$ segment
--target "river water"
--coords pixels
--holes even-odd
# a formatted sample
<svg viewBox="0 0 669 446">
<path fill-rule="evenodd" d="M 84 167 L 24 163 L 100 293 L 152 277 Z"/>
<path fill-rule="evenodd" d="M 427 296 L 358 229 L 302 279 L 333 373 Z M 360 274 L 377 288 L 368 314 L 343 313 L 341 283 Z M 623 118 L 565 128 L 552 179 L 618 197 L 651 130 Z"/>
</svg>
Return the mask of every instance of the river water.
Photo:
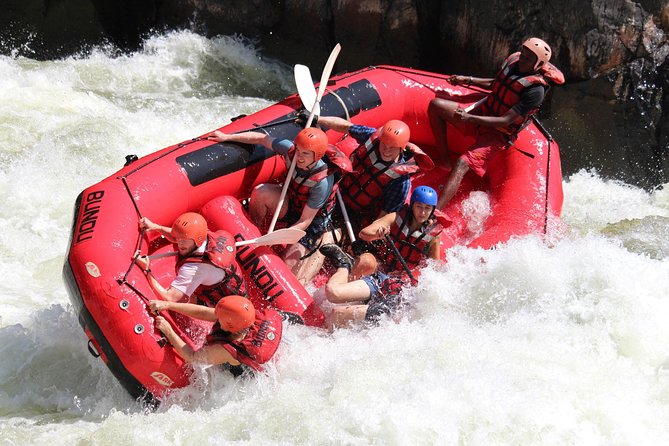
<svg viewBox="0 0 669 446">
<path fill-rule="evenodd" d="M 265 375 L 251 381 L 236 381 L 219 372 L 200 370 L 193 385 L 177 392 L 155 412 L 147 412 L 132 400 L 103 364 L 88 353 L 85 339 L 60 278 L 75 199 L 81 190 L 118 170 L 130 152 L 140 156 L 221 126 L 235 116 L 259 109 L 294 91 L 291 67 L 266 59 L 250 43 L 231 38 L 207 39 L 188 32 L 176 32 L 148 39 L 143 51 L 119 57 L 103 47 L 86 56 L 46 62 L 0 55 L 0 245 L 4 278 L 0 285 L 0 445 L 201 445 L 375 444 L 514 445 L 669 445 L 669 188 L 648 192 L 583 170 L 564 180 L 566 234 L 548 244 L 534 237 L 515 240 L 493 251 L 454 249 L 447 265 L 428 267 L 420 287 L 411 292 L 412 309 L 400 323 L 389 322 L 370 330 L 339 330 L 332 335 L 304 327 L 289 327 L 279 363 Z"/>
</svg>

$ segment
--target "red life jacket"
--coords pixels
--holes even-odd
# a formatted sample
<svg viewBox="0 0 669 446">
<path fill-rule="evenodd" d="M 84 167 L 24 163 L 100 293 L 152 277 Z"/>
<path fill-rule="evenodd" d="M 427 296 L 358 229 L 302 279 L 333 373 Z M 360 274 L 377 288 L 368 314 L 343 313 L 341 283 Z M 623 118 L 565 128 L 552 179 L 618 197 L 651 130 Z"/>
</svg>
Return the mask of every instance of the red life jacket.
<svg viewBox="0 0 669 446">
<path fill-rule="evenodd" d="M 318 167 L 315 167 L 305 172 L 298 172 L 297 168 L 293 173 L 287 194 L 291 211 L 301 213 L 308 201 L 311 188 L 330 175 L 336 175 L 340 177 L 342 172 L 351 172 L 351 162 L 341 151 L 334 146 L 330 145 L 326 152 L 326 156 L 323 158 L 324 164 Z M 333 187 L 325 203 L 320 209 L 316 216 L 328 215 L 334 207 L 335 203 L 334 199 L 338 186 L 338 181 L 336 177 Z M 295 156 L 293 148 L 293 156 Z"/>
<path fill-rule="evenodd" d="M 180 256 L 175 267 L 177 274 L 181 266 L 186 263 L 208 263 L 224 270 L 225 276 L 221 282 L 211 285 L 201 285 L 194 291 L 193 295 L 199 304 L 209 307 L 215 307 L 217 303 L 222 297 L 230 295 L 238 295 L 247 296 L 247 288 L 246 283 L 241 273 L 241 269 L 235 259 L 230 265 L 225 265 L 217 264 L 217 260 L 220 256 L 216 250 L 217 238 L 217 233 L 207 232 L 207 247 L 203 255 L 193 254 L 185 256 Z"/>
<path fill-rule="evenodd" d="M 342 196 L 349 212 L 353 211 L 376 216 L 382 209 L 381 199 L 384 188 L 392 181 L 405 175 L 414 175 L 421 169 L 424 159 L 430 159 L 422 151 L 415 146 L 403 150 L 403 157 L 406 161 L 395 162 L 391 161 L 383 161 L 379 151 L 379 129 L 364 143 L 351 153 L 353 172 L 344 176 L 341 183 Z"/>
<path fill-rule="evenodd" d="M 248 333 L 241 341 L 231 341 L 229 332 L 223 330 L 218 322 L 213 326 L 212 331 L 207 337 L 206 344 L 219 343 L 239 362 L 257 371 L 263 371 L 263 364 L 270 360 L 274 355 L 278 348 L 282 337 L 282 319 L 279 313 L 273 309 L 267 308 L 263 310 L 256 310 L 256 316 L 255 321 Z"/>
<path fill-rule="evenodd" d="M 537 73 L 523 75 L 518 73 L 517 67 L 520 56 L 520 51 L 508 57 L 493 82 L 490 93 L 481 107 L 482 114 L 486 116 L 502 116 L 519 102 L 522 91 L 534 85 L 541 85 L 548 88 L 547 79 L 557 83 L 564 82 L 562 74 L 552 65 Z M 506 127 L 499 127 L 496 129 L 509 135 L 514 136 L 527 125 L 532 115 L 538 111 L 537 107 L 524 116 L 519 116 L 516 120 Z"/>
<path fill-rule="evenodd" d="M 429 244 L 442 232 L 443 226 L 434 216 L 427 220 L 420 229 L 410 232 L 409 227 L 412 218 L 410 205 L 405 205 L 402 209 L 397 212 L 395 220 L 390 229 L 390 235 L 395 246 L 406 263 L 409 269 L 415 269 L 429 256 Z M 387 264 L 387 272 L 400 271 L 404 271 L 403 267 L 401 263 L 394 253 L 389 253 L 387 258 L 391 259 Z"/>
</svg>

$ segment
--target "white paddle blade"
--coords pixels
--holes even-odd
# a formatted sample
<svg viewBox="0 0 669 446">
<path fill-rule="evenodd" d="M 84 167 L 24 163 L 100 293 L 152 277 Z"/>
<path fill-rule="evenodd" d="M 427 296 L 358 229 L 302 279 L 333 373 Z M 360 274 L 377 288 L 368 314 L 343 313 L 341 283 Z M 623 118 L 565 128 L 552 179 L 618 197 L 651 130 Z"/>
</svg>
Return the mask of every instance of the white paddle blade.
<svg viewBox="0 0 669 446">
<path fill-rule="evenodd" d="M 254 239 L 241 241 L 235 243 L 236 247 L 238 247 L 253 244 L 260 246 L 266 245 L 283 244 L 293 244 L 299 241 L 303 237 L 305 236 L 306 232 L 300 229 L 294 228 L 282 228 Z"/>
<path fill-rule="evenodd" d="M 313 110 L 316 103 L 317 94 L 309 68 L 306 65 L 296 64 L 294 68 L 294 75 L 297 91 L 305 110 L 309 111 Z M 318 105 L 315 113 L 319 115 L 320 111 Z"/>
</svg>

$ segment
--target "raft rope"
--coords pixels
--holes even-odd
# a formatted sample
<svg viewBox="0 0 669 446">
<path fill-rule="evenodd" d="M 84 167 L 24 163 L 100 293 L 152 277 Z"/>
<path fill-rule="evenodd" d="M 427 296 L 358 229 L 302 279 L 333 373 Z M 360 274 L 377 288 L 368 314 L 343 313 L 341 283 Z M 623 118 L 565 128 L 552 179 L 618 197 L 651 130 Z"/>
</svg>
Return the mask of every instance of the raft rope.
<svg viewBox="0 0 669 446">
<path fill-rule="evenodd" d="M 205 138 L 196 137 L 186 142 L 180 143 L 173 148 L 160 155 L 145 162 L 123 175 L 116 178 L 121 180 L 128 195 L 136 211 L 138 218 L 142 219 L 142 214 L 132 193 L 129 185 L 127 179 L 129 176 L 158 160 L 194 142 L 205 140 Z M 119 279 L 119 284 L 126 283 L 128 282 L 126 280 L 130 271 L 135 264 L 136 258 L 133 258 L 123 278 L 124 279 Z M 144 237 L 145 231 L 140 231 L 136 246 L 135 252 L 141 249 L 142 243 Z"/>
<path fill-rule="evenodd" d="M 140 165 L 123 175 L 118 177 L 122 182 L 136 211 L 138 218 L 142 219 L 142 214 L 130 189 L 127 179 L 129 176 L 158 160 L 194 142 L 205 140 L 205 138 L 196 137 L 186 142 L 180 143 L 173 148 L 154 158 Z M 117 283 L 121 286 L 125 285 L 129 288 L 143 300 L 148 310 L 149 299 L 138 289 L 132 284 L 127 281 L 129 274 L 136 262 L 136 257 L 133 257 L 122 279 L 117 279 Z M 140 251 L 144 240 L 145 230 L 141 230 L 138 236 L 134 252 Z M 161 338 L 156 341 L 161 348 L 169 342 L 161 332 Z"/>
<path fill-rule="evenodd" d="M 150 299 L 147 297 L 138 289 L 135 286 L 124 280 L 122 284 L 120 278 L 118 281 L 119 285 L 125 285 L 133 291 L 144 300 L 147 311 L 149 307 L 149 303 Z M 161 333 L 161 337 L 156 340 L 157 344 L 162 348 L 168 343 L 168 341 L 164 334 Z"/>
<path fill-rule="evenodd" d="M 548 231 L 549 198 L 550 163 L 551 157 L 551 143 L 554 139 L 550 133 L 533 114 L 532 119 L 539 130 L 543 133 L 546 138 L 547 142 L 547 160 L 545 180 L 545 188 L 546 192 L 545 197 L 545 204 L 544 227 L 544 234 L 546 235 Z"/>
<path fill-rule="evenodd" d="M 343 109 L 347 120 L 350 121 L 350 115 L 347 107 L 345 103 L 341 98 L 340 96 L 336 94 L 336 92 L 326 88 L 326 90 L 325 91 L 330 93 L 330 95 L 334 96 L 338 102 L 339 102 Z"/>
</svg>

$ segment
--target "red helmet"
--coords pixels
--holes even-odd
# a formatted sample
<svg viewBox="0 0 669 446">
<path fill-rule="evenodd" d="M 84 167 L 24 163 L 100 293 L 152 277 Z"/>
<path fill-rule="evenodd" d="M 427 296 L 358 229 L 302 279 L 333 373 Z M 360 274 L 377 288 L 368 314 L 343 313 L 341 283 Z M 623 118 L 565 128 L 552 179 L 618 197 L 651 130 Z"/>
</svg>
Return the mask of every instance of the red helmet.
<svg viewBox="0 0 669 446">
<path fill-rule="evenodd" d="M 534 37 L 523 42 L 522 46 L 528 49 L 537 56 L 537 61 L 532 69 L 536 70 L 550 60 L 552 53 L 550 46 L 544 41 L 538 38 Z"/>
<path fill-rule="evenodd" d="M 197 213 L 192 212 L 188 212 L 177 217 L 172 226 L 172 235 L 176 240 L 185 239 L 192 239 L 197 246 L 201 246 L 206 239 L 207 233 L 207 223 L 203 216 Z"/>
<path fill-rule="evenodd" d="M 255 318 L 255 310 L 250 300 L 242 296 L 236 295 L 230 295 L 220 299 L 215 308 L 215 313 L 222 328 L 231 333 L 236 333 L 253 325 Z"/>
<path fill-rule="evenodd" d="M 410 129 L 405 122 L 398 120 L 390 120 L 382 128 L 379 138 L 387 147 L 399 147 L 403 149 L 410 140 Z"/>
<path fill-rule="evenodd" d="M 328 147 L 328 139 L 326 134 L 320 129 L 310 127 L 304 129 L 299 132 L 293 142 L 296 148 L 310 151 L 314 153 L 314 161 L 320 160 L 326 152 Z"/>
</svg>

